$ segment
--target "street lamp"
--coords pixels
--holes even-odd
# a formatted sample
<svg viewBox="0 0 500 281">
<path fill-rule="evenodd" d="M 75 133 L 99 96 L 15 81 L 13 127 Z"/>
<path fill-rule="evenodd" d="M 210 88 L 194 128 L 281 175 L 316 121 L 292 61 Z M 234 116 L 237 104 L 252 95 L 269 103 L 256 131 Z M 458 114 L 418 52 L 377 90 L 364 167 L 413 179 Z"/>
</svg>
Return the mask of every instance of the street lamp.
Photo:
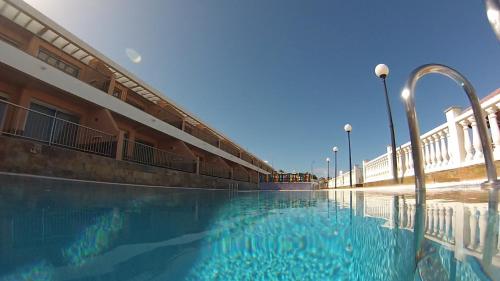
<svg viewBox="0 0 500 281">
<path fill-rule="evenodd" d="M 329 170 L 330 158 L 328 157 L 326 158 L 327 166 L 327 189 L 329 186 Z"/>
<path fill-rule="evenodd" d="M 350 134 L 352 130 L 352 126 L 350 124 L 346 124 L 344 127 L 344 129 L 347 133 L 348 139 L 349 160 L 349 166 L 350 186 L 352 189 L 352 166 L 351 151 L 351 147 Z"/>
<path fill-rule="evenodd" d="M 334 187 L 336 190 L 337 186 L 337 155 L 338 149 L 335 145 L 335 147 L 333 147 L 334 157 L 335 174 L 335 178 L 334 183 L 335 181 Z"/>
<path fill-rule="evenodd" d="M 383 81 L 385 96 L 388 115 L 390 131 L 391 136 L 392 158 L 392 163 L 393 177 L 394 183 L 398 183 L 398 177 L 396 149 L 395 133 L 394 130 L 392 114 L 389 99 L 386 82 L 386 79 L 389 73 L 389 68 L 384 64 L 378 64 L 375 68 L 375 72 L 376 76 L 382 79 Z"/>
</svg>

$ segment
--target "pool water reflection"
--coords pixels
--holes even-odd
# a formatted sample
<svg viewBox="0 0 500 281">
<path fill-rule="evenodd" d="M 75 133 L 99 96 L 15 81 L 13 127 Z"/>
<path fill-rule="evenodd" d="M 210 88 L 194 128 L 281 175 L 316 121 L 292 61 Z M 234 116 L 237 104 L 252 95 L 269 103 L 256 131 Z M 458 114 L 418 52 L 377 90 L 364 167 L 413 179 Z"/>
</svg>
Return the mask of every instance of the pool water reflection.
<svg viewBox="0 0 500 281">
<path fill-rule="evenodd" d="M 233 192 L 217 190 L 175 189 L 154 189 L 62 182 L 25 183 L 4 184 L 0 187 L 0 280 L 414 280 L 420 276 L 425 280 L 500 280 L 500 264 L 498 228 L 492 240 L 487 234 L 488 216 L 488 193 L 479 191 L 439 192 L 429 194 L 426 207 L 424 255 L 415 274 L 414 197 L 411 193 L 364 192 L 356 191 Z M 492 252 L 489 264 L 485 264 L 484 252 Z"/>
</svg>

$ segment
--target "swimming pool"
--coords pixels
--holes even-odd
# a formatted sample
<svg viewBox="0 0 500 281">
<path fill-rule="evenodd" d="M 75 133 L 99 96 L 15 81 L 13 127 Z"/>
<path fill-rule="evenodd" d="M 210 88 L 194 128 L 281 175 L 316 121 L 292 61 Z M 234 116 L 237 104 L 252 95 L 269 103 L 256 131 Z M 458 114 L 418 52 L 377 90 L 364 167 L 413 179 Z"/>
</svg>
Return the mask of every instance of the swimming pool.
<svg viewBox="0 0 500 281">
<path fill-rule="evenodd" d="M 378 191 L 365 192 L 357 191 L 232 192 L 219 190 L 181 189 L 154 189 L 141 187 L 62 182 L 25 182 L 7 183 L 3 180 L 0 189 L 0 280 L 249 280 L 415 280 L 414 197 L 411 192 L 394 193 Z M 488 192 L 468 190 L 429 193 L 425 215 L 425 255 L 419 264 L 417 272 L 427 280 L 500 280 L 500 260 L 497 228 L 494 239 L 486 234 Z"/>
</svg>

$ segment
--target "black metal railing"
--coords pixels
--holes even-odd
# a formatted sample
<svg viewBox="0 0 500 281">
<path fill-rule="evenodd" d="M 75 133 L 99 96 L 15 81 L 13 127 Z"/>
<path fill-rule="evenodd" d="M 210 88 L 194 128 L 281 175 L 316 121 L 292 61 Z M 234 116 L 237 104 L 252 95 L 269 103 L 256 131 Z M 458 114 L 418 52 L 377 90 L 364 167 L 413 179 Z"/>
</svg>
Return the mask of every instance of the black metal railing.
<svg viewBox="0 0 500 281">
<path fill-rule="evenodd" d="M 134 162 L 146 165 L 154 166 L 178 170 L 192 173 L 196 171 L 196 160 L 186 159 L 185 157 L 138 142 L 132 141 L 125 138 L 123 148 L 123 160 Z"/>
<path fill-rule="evenodd" d="M 116 137 L 110 134 L 50 115 L 17 105 L 0 99 L 0 131 L 2 134 L 25 138 L 46 143 L 50 145 L 59 146 L 100 155 L 111 157 L 115 157 L 116 149 Z"/>
</svg>

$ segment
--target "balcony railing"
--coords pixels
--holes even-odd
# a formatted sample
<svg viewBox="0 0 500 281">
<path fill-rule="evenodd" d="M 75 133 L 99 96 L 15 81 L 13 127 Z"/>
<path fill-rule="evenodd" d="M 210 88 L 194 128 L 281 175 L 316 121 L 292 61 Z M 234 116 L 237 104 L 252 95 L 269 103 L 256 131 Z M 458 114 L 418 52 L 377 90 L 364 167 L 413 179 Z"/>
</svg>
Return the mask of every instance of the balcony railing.
<svg viewBox="0 0 500 281">
<path fill-rule="evenodd" d="M 233 172 L 233 179 L 240 181 L 246 181 L 246 182 L 250 181 L 250 178 L 247 172 L 243 171 L 239 169 L 234 169 Z"/>
<path fill-rule="evenodd" d="M 116 149 L 116 137 L 112 135 L 63 119 L 14 104 L 0 99 L 0 131 L 2 134 L 25 138 L 46 143 L 50 145 L 59 146 L 114 158 Z"/>
<path fill-rule="evenodd" d="M 176 170 L 194 173 L 196 170 L 196 161 L 187 159 L 185 157 L 166 151 L 141 143 L 128 140 L 129 139 L 124 139 L 123 152 L 123 160 L 134 162 L 146 165 L 161 167 Z"/>
<path fill-rule="evenodd" d="M 78 70 L 79 75 L 75 76 L 62 71 L 73 78 L 83 82 L 105 93 L 109 92 L 113 79 L 117 83 L 121 83 L 129 89 L 128 91 L 134 92 L 133 87 L 126 86 L 127 83 L 138 84 L 122 75 L 118 72 L 104 63 L 98 58 L 77 46 L 59 34 L 56 34 L 49 26 L 45 26 L 45 28 L 37 32 L 30 31 L 33 36 L 43 42 L 39 47 L 44 47 L 45 43 L 49 43 L 54 47 L 59 48 L 65 55 L 61 55 L 60 60 L 65 61 L 71 57 L 67 64 L 76 59 L 86 65 Z M 172 104 L 171 106 L 162 106 L 163 110 L 156 112 L 145 111 L 149 114 L 179 129 L 182 129 L 183 123 L 182 117 L 177 114 Z M 210 130 L 186 126 L 185 131 L 193 136 L 206 142 L 216 147 L 219 145 L 219 136 Z M 17 41 L 10 38 L 0 37 L 0 40 L 5 42 L 32 57 L 38 57 L 32 50 L 25 47 L 29 44 L 29 40 L 20 44 L 16 43 Z M 225 147 L 221 149 L 239 158 L 239 151 L 232 144 L 230 148 Z M 141 95 L 147 100 L 154 102 L 160 99 L 159 97 L 151 97 L 150 94 L 146 95 Z M 68 41 L 68 44 L 64 44 L 63 47 L 53 43 L 60 40 Z M 142 86 L 138 85 L 135 88 L 142 88 Z M 75 68 L 82 66 L 79 63 Z M 9 3 L 7 4 L 10 6 L 16 6 Z M 247 162 L 252 163 L 250 158 Z M 53 65 L 47 64 L 48 66 L 53 67 Z M 146 88 L 142 90 L 148 92 Z M 139 95 L 140 91 L 135 92 Z M 126 80 L 121 81 L 122 78 Z"/>
<path fill-rule="evenodd" d="M 204 162 L 200 162 L 200 174 L 205 175 L 222 178 L 226 178 L 227 179 L 231 178 L 231 170 L 227 168 L 219 166 L 213 163 Z"/>
<path fill-rule="evenodd" d="M 224 141 L 222 141 L 220 145 L 220 148 L 225 151 L 237 157 L 239 157 L 239 150 L 233 146 L 228 143 Z"/>
</svg>

